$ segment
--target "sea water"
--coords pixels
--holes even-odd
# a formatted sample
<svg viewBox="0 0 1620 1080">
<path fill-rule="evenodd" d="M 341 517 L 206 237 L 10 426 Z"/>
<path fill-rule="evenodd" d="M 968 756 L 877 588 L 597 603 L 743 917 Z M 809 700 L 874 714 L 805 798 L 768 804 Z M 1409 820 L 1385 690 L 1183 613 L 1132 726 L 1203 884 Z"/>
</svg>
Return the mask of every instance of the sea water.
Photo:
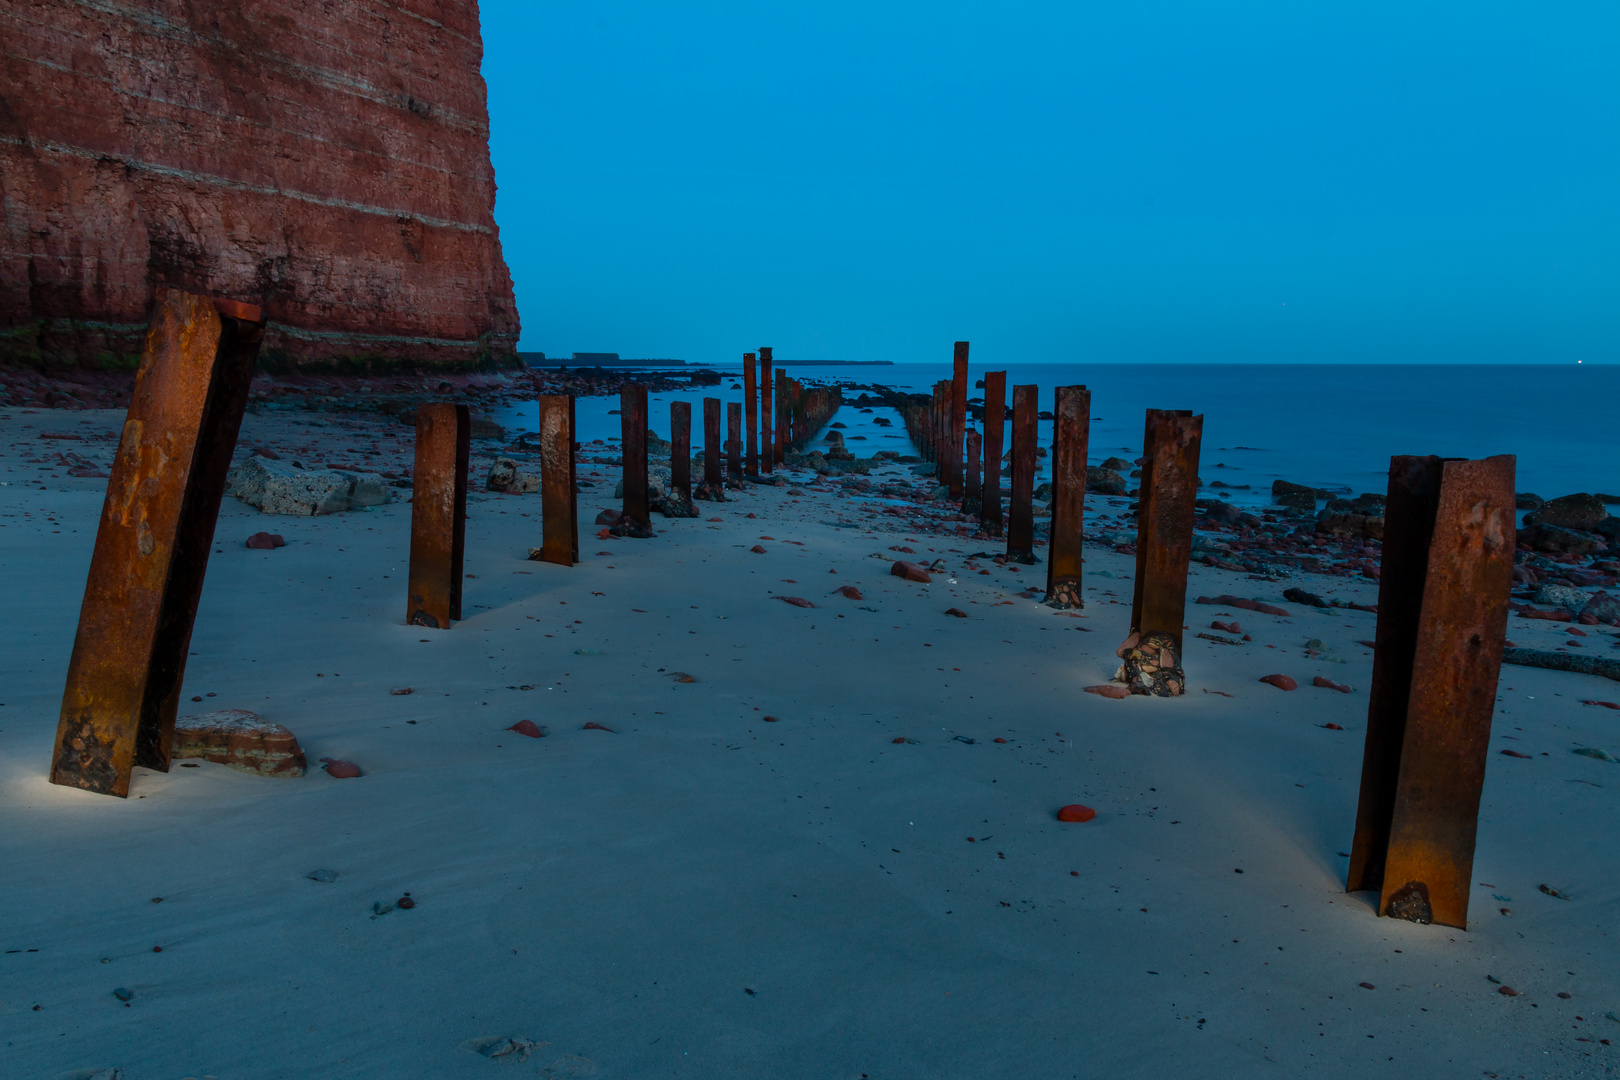
<svg viewBox="0 0 1620 1080">
<path fill-rule="evenodd" d="M 1576 492 L 1620 493 L 1620 365 L 1224 365 L 1006 364 L 1009 405 L 1014 384 L 1038 385 L 1040 409 L 1051 410 L 1055 386 L 1085 384 L 1092 393 L 1090 456 L 1093 465 L 1112 455 L 1131 460 L 1141 453 L 1145 408 L 1188 409 L 1204 416 L 1200 474 L 1206 484 L 1219 480 L 1233 487 L 1224 493 L 1240 504 L 1268 504 L 1272 481 L 1279 478 L 1345 493 L 1385 492 L 1390 456 L 1419 453 L 1471 459 L 1507 453 L 1517 456 L 1517 489 L 1549 497 Z M 872 384 L 927 394 L 935 381 L 951 376 L 949 363 L 858 367 L 791 365 L 787 373 L 804 383 Z M 883 448 L 915 453 L 895 412 L 884 408 L 865 415 L 846 405 L 837 417 L 852 450 L 861 457 Z M 720 386 L 649 396 L 650 427 L 667 438 L 670 399 L 693 402 L 694 448 L 702 445 L 701 397 L 741 401 L 740 368 L 718 367 L 726 377 Z M 579 439 L 607 441 L 620 435 L 616 396 L 578 400 Z M 533 404 L 499 416 L 508 426 L 535 428 Z M 970 364 L 970 387 L 992 366 Z M 1040 445 L 1050 446 L 1051 422 L 1039 424 Z M 888 428 L 872 423 L 877 416 L 892 420 Z"/>
</svg>

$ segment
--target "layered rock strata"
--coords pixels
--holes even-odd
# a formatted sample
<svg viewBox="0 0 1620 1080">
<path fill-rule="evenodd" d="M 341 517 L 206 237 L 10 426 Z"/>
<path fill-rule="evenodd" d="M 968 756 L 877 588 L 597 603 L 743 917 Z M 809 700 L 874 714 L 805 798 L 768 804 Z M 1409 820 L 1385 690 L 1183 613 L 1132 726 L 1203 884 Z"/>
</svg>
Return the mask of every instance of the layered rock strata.
<svg viewBox="0 0 1620 1080">
<path fill-rule="evenodd" d="M 493 215 L 494 193 L 477 0 L 252 0 L 227 6 L 163 0 L 117 5 L 83 0 L 0 0 L 0 361 L 44 366 L 127 367 L 138 357 L 153 289 L 160 284 L 262 304 L 271 319 L 260 360 L 273 370 L 469 366 L 513 361 L 519 328 L 513 293 Z"/>
</svg>

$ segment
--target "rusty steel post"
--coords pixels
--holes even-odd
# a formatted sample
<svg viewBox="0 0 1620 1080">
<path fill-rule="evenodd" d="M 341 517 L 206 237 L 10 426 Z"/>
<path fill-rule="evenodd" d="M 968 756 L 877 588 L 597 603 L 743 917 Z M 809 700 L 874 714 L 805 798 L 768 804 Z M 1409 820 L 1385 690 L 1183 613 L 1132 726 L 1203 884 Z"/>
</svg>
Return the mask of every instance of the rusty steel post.
<svg viewBox="0 0 1620 1080">
<path fill-rule="evenodd" d="M 780 466 L 784 463 L 786 442 L 789 431 L 788 411 L 790 407 L 790 382 L 784 370 L 777 368 L 776 373 L 775 418 L 774 426 L 773 463 Z"/>
<path fill-rule="evenodd" d="M 1006 372 L 986 372 L 982 442 L 983 467 L 980 483 L 980 503 L 981 531 L 989 536 L 1002 537 L 1000 474 L 1005 418 Z"/>
<path fill-rule="evenodd" d="M 969 343 L 965 341 L 954 342 L 953 361 L 953 376 L 951 385 L 950 452 L 950 475 L 947 481 L 951 498 L 961 501 L 966 494 L 963 472 L 963 452 L 966 430 L 966 401 L 968 394 L 968 369 Z"/>
<path fill-rule="evenodd" d="M 569 566 L 579 562 L 577 503 L 575 421 L 575 398 L 571 395 L 538 395 L 541 472 L 542 537 L 540 561 Z"/>
<path fill-rule="evenodd" d="M 111 469 L 65 686 L 49 778 L 52 783 L 125 798 L 135 764 L 167 772 L 189 645 L 227 475 L 245 407 L 264 322 L 262 310 L 252 305 L 158 288 L 127 417 Z"/>
<path fill-rule="evenodd" d="M 724 481 L 721 465 L 721 422 L 722 402 L 719 398 L 705 397 L 703 401 L 704 453 L 704 481 L 695 494 L 695 498 L 713 501 L 724 501 Z"/>
<path fill-rule="evenodd" d="M 743 475 L 741 450 L 743 422 L 743 405 L 739 402 L 727 402 L 727 454 L 729 478 L 732 483 L 740 483 Z"/>
<path fill-rule="evenodd" d="M 744 403 L 746 411 L 746 470 L 748 476 L 757 476 L 759 472 L 757 441 L 758 419 L 758 406 L 756 366 L 755 353 L 744 353 Z"/>
<path fill-rule="evenodd" d="M 775 459 L 773 427 L 774 420 L 773 405 L 773 381 L 771 347 L 761 347 L 759 351 L 760 359 L 760 378 L 761 470 L 764 474 L 773 472 Z"/>
<path fill-rule="evenodd" d="M 1058 609 L 1083 608 L 1082 582 L 1084 505 L 1089 436 L 1090 394 L 1086 386 L 1063 386 L 1055 389 L 1053 442 L 1051 454 L 1053 475 L 1048 553 L 1048 575 L 1044 603 Z"/>
<path fill-rule="evenodd" d="M 1182 646 L 1186 588 L 1192 544 L 1202 424 L 1203 417 L 1184 410 L 1150 410 L 1146 414 L 1143 470 L 1140 479 L 1137 548 L 1131 629 L 1134 634 L 1164 633 L 1172 636 L 1178 660 Z"/>
<path fill-rule="evenodd" d="M 980 514 L 980 479 L 982 448 L 982 437 L 977 428 L 968 428 L 965 435 L 965 470 L 964 493 L 961 503 L 961 513 L 976 516 Z"/>
<path fill-rule="evenodd" d="M 641 384 L 627 384 L 621 390 L 621 433 L 623 476 L 623 506 L 621 521 L 610 529 L 614 535 L 633 538 L 649 538 L 653 535 L 650 525 L 650 511 L 648 499 L 648 465 L 647 450 L 648 410 L 647 387 Z"/>
<path fill-rule="evenodd" d="M 1466 929 L 1479 808 L 1506 629 L 1515 545 L 1515 458 L 1506 455 L 1474 461 L 1419 457 L 1392 457 L 1386 509 L 1375 650 L 1358 810 L 1347 891 L 1379 890 L 1379 915 Z"/>
<path fill-rule="evenodd" d="M 671 486 L 674 493 L 687 502 L 691 502 L 691 405 L 689 401 L 678 400 L 670 402 L 671 444 Z"/>
<path fill-rule="evenodd" d="M 468 407 L 448 403 L 420 404 L 417 414 L 406 624 L 448 630 L 452 621 L 461 619 L 467 480 L 470 457 L 470 413 Z"/>
<path fill-rule="evenodd" d="M 1038 385 L 1020 385 L 1013 388 L 1013 425 L 1008 528 L 1007 533 L 1007 560 L 1032 566 L 1037 560 L 1033 552 L 1033 495 L 1036 460 L 1038 405 Z"/>
</svg>

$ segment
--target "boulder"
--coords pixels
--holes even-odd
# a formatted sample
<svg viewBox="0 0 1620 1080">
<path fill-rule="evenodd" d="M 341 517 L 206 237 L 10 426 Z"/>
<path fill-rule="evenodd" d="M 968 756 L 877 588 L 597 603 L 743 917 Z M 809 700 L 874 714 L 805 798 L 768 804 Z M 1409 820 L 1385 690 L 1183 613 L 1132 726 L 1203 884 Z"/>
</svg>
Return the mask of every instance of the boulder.
<svg viewBox="0 0 1620 1080">
<path fill-rule="evenodd" d="M 1537 510 L 1545 504 L 1546 500 L 1533 493 L 1521 492 L 1516 494 L 1516 509 L 1525 510 Z"/>
<path fill-rule="evenodd" d="M 523 472 L 515 460 L 503 457 L 495 459 L 490 468 L 486 484 L 488 490 L 512 494 L 536 493 L 540 490 L 541 480 L 539 473 Z"/>
<path fill-rule="evenodd" d="M 1579 620 L 1589 624 L 1620 624 L 1620 600 L 1610 595 L 1605 591 L 1600 591 L 1589 599 L 1578 613 Z"/>
<path fill-rule="evenodd" d="M 891 575 L 900 577 L 905 580 L 922 583 L 931 583 L 931 576 L 926 568 L 914 562 L 906 560 L 895 560 L 891 567 Z"/>
<path fill-rule="evenodd" d="M 1601 537 L 1543 523 L 1536 523 L 1520 529 L 1517 535 L 1518 543 L 1526 545 L 1536 551 L 1580 555 L 1589 555 L 1605 550 L 1607 545 Z"/>
<path fill-rule="evenodd" d="M 1107 459 L 1101 463 L 1101 467 L 1107 469 L 1115 471 L 1122 471 L 1129 470 L 1132 466 L 1131 462 L 1116 456 Z"/>
<path fill-rule="evenodd" d="M 266 513 L 308 516 L 333 513 L 391 502 L 392 494 L 388 484 L 380 475 L 328 469 L 302 469 L 292 464 L 255 455 L 232 471 L 228 483 L 228 493 Z"/>
<path fill-rule="evenodd" d="M 221 764 L 240 771 L 271 777 L 301 777 L 307 768 L 305 756 L 292 732 L 280 724 L 264 720 L 249 710 L 229 709 L 181 717 L 176 720 L 172 756 L 176 759 L 199 759 Z"/>
<path fill-rule="evenodd" d="M 1115 469 L 1105 466 L 1088 466 L 1086 470 L 1086 485 L 1088 493 L 1103 495 L 1125 495 L 1127 488 L 1124 478 Z"/>
<path fill-rule="evenodd" d="M 1316 515 L 1316 531 L 1327 535 L 1361 537 L 1382 540 L 1384 533 L 1384 517 L 1353 512 L 1336 512 L 1330 508 L 1322 511 Z"/>
<path fill-rule="evenodd" d="M 1296 484 L 1282 479 L 1278 479 L 1273 482 L 1272 489 L 1273 497 L 1281 502 L 1283 496 L 1294 495 L 1307 495 L 1314 501 L 1316 497 L 1316 489 L 1309 486 Z"/>
<path fill-rule="evenodd" d="M 655 465 L 648 465 L 648 499 L 650 504 L 662 500 L 668 493 L 672 477 L 671 469 L 667 466 Z M 615 487 L 614 497 L 622 499 L 624 494 L 624 484 L 622 478 Z"/>
<path fill-rule="evenodd" d="M 1242 513 L 1240 509 L 1233 504 L 1221 501 L 1210 501 L 1205 510 L 1205 515 L 1209 520 L 1228 524 L 1235 524 Z"/>
<path fill-rule="evenodd" d="M 1526 524 L 1543 524 L 1571 530 L 1590 531 L 1609 516 L 1606 505 L 1603 500 L 1592 494 L 1572 494 L 1553 499 L 1524 517 Z"/>
<path fill-rule="evenodd" d="M 473 439 L 486 440 L 505 440 L 506 433 L 504 428 L 492 421 L 482 417 L 473 417 L 470 422 L 469 438 Z"/>
</svg>

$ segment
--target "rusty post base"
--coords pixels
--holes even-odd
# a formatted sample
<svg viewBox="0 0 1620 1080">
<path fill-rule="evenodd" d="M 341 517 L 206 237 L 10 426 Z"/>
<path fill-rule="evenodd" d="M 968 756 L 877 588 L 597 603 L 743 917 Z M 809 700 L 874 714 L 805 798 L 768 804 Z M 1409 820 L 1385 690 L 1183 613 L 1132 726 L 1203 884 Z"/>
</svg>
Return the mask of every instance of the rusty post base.
<svg viewBox="0 0 1620 1080">
<path fill-rule="evenodd" d="M 111 470 L 65 685 L 49 778 L 52 783 L 125 798 L 135 764 L 167 772 L 172 754 L 175 721 L 191 636 L 227 475 L 241 423 L 264 322 L 255 306 L 159 288 L 120 442 Z"/>
<path fill-rule="evenodd" d="M 1170 634 L 1162 632 L 1144 634 L 1133 632 L 1116 652 L 1123 662 L 1115 680 L 1124 682 L 1132 694 L 1165 697 L 1182 696 L 1185 692 L 1185 676 L 1182 669 L 1179 642 Z"/>
<path fill-rule="evenodd" d="M 1515 459 L 1504 456 L 1475 461 L 1396 456 L 1391 462 L 1365 750 L 1347 891 L 1378 890 L 1380 915 L 1466 929 L 1479 808 L 1506 629 L 1515 547 Z"/>
<path fill-rule="evenodd" d="M 656 501 L 655 509 L 667 518 L 695 518 L 700 516 L 691 499 L 673 491 Z"/>
<path fill-rule="evenodd" d="M 1077 577 L 1058 577 L 1049 581 L 1046 595 L 1043 600 L 1044 604 L 1055 609 L 1062 610 L 1080 609 L 1084 607 L 1081 591 L 1081 579 Z"/>
<path fill-rule="evenodd" d="M 412 505 L 407 624 L 436 629 L 449 629 L 452 621 L 461 619 L 467 478 L 470 455 L 470 416 L 468 407 L 447 403 L 419 405 Z"/>
</svg>

